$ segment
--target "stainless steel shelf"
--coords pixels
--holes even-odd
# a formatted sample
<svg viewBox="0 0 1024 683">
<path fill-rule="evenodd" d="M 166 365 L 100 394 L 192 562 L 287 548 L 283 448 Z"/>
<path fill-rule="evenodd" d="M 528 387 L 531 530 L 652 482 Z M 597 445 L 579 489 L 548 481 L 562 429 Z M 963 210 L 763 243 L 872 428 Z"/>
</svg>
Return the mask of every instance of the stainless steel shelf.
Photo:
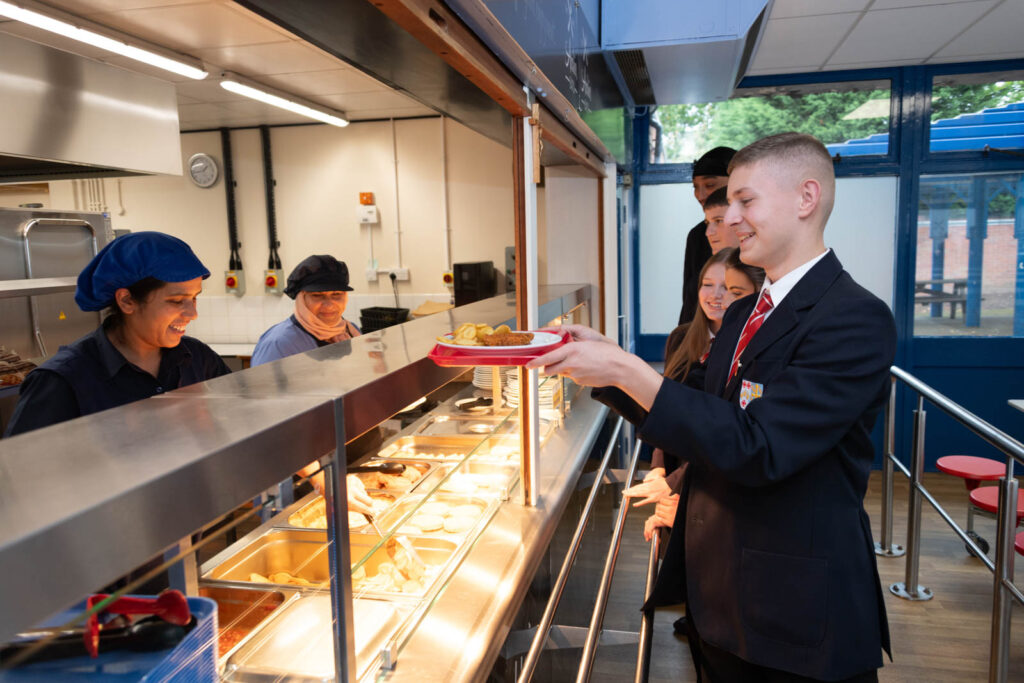
<svg viewBox="0 0 1024 683">
<path fill-rule="evenodd" d="M 56 277 L 52 278 L 39 278 L 8 280 L 0 280 L 0 299 L 7 298 L 23 297 L 75 291 L 77 284 L 77 277 Z"/>
</svg>

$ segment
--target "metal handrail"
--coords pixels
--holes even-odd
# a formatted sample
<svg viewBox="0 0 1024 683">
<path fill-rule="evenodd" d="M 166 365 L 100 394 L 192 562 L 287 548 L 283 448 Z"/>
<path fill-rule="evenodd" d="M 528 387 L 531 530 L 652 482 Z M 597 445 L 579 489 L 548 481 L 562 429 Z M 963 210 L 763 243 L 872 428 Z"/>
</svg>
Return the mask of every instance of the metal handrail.
<svg viewBox="0 0 1024 683">
<path fill-rule="evenodd" d="M 627 515 L 630 508 L 628 499 L 622 498 L 616 520 L 612 538 L 598 590 L 576 679 L 576 683 L 585 683 L 589 678 L 596 653 L 597 643 L 600 637 L 610 589 Z M 637 440 L 635 446 L 625 484 L 629 487 L 636 476 L 641 448 L 641 441 Z"/>
<path fill-rule="evenodd" d="M 573 564 L 592 511 L 597 494 L 607 471 L 611 455 L 618 442 L 618 437 L 625 420 L 620 416 L 616 422 L 589 494 L 550 596 L 526 657 L 523 663 L 523 667 L 517 679 L 517 683 L 528 683 L 532 678 L 546 641 L 571 568 Z"/>
<path fill-rule="evenodd" d="M 1024 444 L 1010 436 L 964 408 L 947 397 L 898 367 L 894 366 L 890 369 L 892 375 L 905 383 L 926 399 L 990 444 L 1024 466 Z"/>
<path fill-rule="evenodd" d="M 637 659 L 637 664 L 634 683 L 646 683 L 649 677 L 651 645 L 653 638 L 653 631 L 654 615 L 652 610 L 647 610 L 643 614 L 639 636 L 639 645 Z M 660 547 L 660 536 L 656 528 L 651 541 L 651 547 L 648 565 L 644 599 L 645 604 L 650 598 L 654 589 L 658 571 L 658 562 Z"/>
<path fill-rule="evenodd" d="M 1014 467 L 1017 462 L 1024 464 L 1024 445 L 898 367 L 893 366 L 890 373 L 894 379 L 887 410 L 886 429 L 887 450 L 883 475 L 882 544 L 876 547 L 876 553 L 885 556 L 896 556 L 888 540 L 891 535 L 891 479 L 895 463 L 910 480 L 905 582 L 890 585 L 890 591 L 897 596 L 909 600 L 929 600 L 933 595 L 928 588 L 918 585 L 920 550 L 920 515 L 922 502 L 926 500 L 994 575 L 989 674 L 989 683 L 1005 683 L 1008 677 L 1012 599 L 1024 606 L 1024 595 L 1013 583 L 1014 538 L 1017 522 L 1018 483 L 1014 476 Z M 921 482 L 924 464 L 925 422 L 925 400 L 931 403 L 1002 453 L 1006 458 L 1006 471 L 998 486 L 996 555 L 994 563 L 952 518 Z M 919 394 L 914 414 L 914 428 L 910 469 L 904 467 L 894 454 L 895 408 L 895 380 L 902 381 Z"/>
</svg>

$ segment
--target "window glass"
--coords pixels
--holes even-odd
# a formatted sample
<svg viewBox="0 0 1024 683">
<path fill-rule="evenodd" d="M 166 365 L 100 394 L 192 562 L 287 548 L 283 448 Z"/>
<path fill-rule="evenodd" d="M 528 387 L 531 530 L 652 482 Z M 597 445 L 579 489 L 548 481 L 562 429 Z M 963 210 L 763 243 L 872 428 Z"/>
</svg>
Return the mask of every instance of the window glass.
<svg viewBox="0 0 1024 683">
<path fill-rule="evenodd" d="M 889 148 L 890 84 L 888 80 L 814 84 L 738 90 L 733 98 L 720 102 L 658 106 L 652 116 L 651 163 L 691 163 L 708 149 L 723 145 L 738 149 L 760 138 L 781 132 L 794 131 L 812 134 L 822 140 L 834 154 L 851 155 L 886 154 Z"/>
<path fill-rule="evenodd" d="M 1024 71 L 938 76 L 933 79 L 931 105 L 930 152 L 977 150 L 982 150 L 987 146 L 999 149 L 1024 148 Z"/>
<path fill-rule="evenodd" d="M 914 304 L 914 335 L 922 336 L 1024 336 L 1024 277 L 1018 283 L 1016 273 L 1018 260 L 1024 263 L 1024 229 L 1016 224 L 1017 210 L 1024 195 L 1024 172 L 993 174 L 929 176 L 921 178 L 918 220 Z"/>
</svg>

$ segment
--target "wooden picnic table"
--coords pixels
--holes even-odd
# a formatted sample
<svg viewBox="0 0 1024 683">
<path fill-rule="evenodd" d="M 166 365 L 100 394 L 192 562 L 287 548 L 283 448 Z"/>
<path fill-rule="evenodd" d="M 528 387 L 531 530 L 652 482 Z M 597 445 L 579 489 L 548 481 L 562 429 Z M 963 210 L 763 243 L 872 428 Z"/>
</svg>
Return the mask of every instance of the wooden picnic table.
<svg viewBox="0 0 1024 683">
<path fill-rule="evenodd" d="M 967 278 L 942 278 L 938 279 L 920 280 L 915 282 L 915 304 L 927 305 L 934 304 L 939 305 L 939 313 L 941 317 L 941 305 L 948 303 L 950 307 L 950 318 L 955 319 L 956 306 L 959 302 L 966 316 L 966 298 Z M 943 288 L 948 284 L 952 284 L 952 292 L 948 292 Z"/>
</svg>

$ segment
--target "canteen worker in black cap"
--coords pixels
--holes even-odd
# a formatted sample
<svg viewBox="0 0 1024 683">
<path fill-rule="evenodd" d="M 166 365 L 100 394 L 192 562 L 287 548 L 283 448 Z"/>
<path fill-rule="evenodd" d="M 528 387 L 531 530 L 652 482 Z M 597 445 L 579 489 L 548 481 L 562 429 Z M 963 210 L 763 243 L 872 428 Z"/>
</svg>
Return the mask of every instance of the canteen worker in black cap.
<svg viewBox="0 0 1024 683">
<path fill-rule="evenodd" d="M 343 317 L 350 290 L 348 269 L 345 263 L 327 255 L 312 255 L 303 260 L 289 275 L 284 293 L 295 300 L 295 309 L 292 316 L 268 329 L 259 339 L 252 356 L 251 365 L 255 366 L 361 335 L 360 331 L 354 324 Z"/>
<path fill-rule="evenodd" d="M 701 221 L 689 231 L 686 238 L 683 273 L 683 296 L 678 325 L 691 322 L 698 308 L 699 274 L 707 261 L 712 255 L 712 249 L 706 236 L 707 222 Z M 716 147 L 706 153 L 693 163 L 692 180 L 695 197 L 702 207 L 709 196 L 718 189 L 726 187 L 728 180 L 728 166 L 736 150 L 728 147 Z"/>
<path fill-rule="evenodd" d="M 75 299 L 82 311 L 108 311 L 98 329 L 61 349 L 27 376 L 20 389 L 20 397 L 4 436 L 11 436 L 136 401 L 231 372 L 218 355 L 202 342 L 184 335 L 188 324 L 197 317 L 196 299 L 209 272 L 185 242 L 164 233 L 147 231 L 122 235 L 102 249 L 79 275 Z"/>
</svg>

